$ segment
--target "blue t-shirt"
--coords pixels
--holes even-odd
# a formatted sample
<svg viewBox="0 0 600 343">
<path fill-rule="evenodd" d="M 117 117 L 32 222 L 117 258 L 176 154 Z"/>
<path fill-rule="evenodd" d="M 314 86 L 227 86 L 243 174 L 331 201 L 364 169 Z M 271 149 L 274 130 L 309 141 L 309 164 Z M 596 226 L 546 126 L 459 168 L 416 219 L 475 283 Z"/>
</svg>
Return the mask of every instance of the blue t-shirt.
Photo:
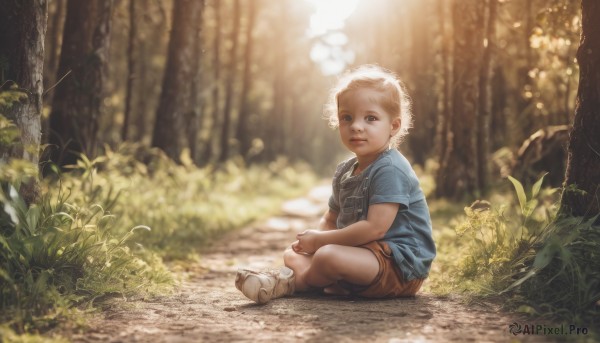
<svg viewBox="0 0 600 343">
<path fill-rule="evenodd" d="M 391 149 L 384 152 L 369 166 L 358 175 L 351 176 L 357 161 L 354 157 L 339 164 L 333 178 L 333 192 L 329 202 L 330 209 L 338 214 L 336 226 L 340 229 L 361 220 L 366 220 L 369 205 L 380 203 L 399 203 L 400 207 L 392 224 L 383 239 L 390 247 L 396 264 L 402 272 L 405 281 L 427 278 L 433 260 L 436 254 L 436 249 L 432 237 L 432 228 L 429 210 L 425 197 L 416 175 L 407 159 L 397 149 Z"/>
</svg>

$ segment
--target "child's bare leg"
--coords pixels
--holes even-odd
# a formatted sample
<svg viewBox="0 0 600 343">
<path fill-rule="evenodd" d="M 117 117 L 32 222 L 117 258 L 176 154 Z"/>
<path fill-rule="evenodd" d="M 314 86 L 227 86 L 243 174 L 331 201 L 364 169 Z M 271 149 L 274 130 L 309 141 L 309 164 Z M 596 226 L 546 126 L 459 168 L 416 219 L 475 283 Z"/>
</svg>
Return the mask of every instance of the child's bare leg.
<svg viewBox="0 0 600 343">
<path fill-rule="evenodd" d="M 296 291 L 305 291 L 310 289 L 304 278 L 306 271 L 310 266 L 312 259 L 313 255 L 307 255 L 299 254 L 293 251 L 291 246 L 284 251 L 284 262 L 285 266 L 293 270 L 295 277 L 295 287 Z"/>
<path fill-rule="evenodd" d="M 338 281 L 343 280 L 356 285 L 367 285 L 371 283 L 379 272 L 379 263 L 372 252 L 364 248 L 335 245 L 328 245 L 319 249 L 315 254 L 310 256 L 299 254 L 288 248 L 284 253 L 284 262 L 287 267 L 294 270 L 296 291 L 304 291 L 314 288 L 322 288 L 332 286 L 329 293 L 344 293 L 334 286 Z"/>
<path fill-rule="evenodd" d="M 374 254 L 369 250 L 365 248 L 344 246 L 331 244 L 321 247 L 312 257 L 310 265 L 306 270 L 303 276 L 304 281 L 307 285 L 315 287 L 325 287 L 330 286 L 341 280 L 357 285 L 370 285 L 379 272 L 379 263 Z"/>
</svg>

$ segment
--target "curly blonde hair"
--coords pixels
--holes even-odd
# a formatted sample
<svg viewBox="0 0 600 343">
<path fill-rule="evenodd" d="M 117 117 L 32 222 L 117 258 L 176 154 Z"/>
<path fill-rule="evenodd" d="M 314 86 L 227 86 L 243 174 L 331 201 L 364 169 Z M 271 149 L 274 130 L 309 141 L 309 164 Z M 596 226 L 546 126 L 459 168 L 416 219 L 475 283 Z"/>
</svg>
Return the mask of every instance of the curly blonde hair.
<svg viewBox="0 0 600 343">
<path fill-rule="evenodd" d="M 390 143 L 392 147 L 397 148 L 402 139 L 408 134 L 408 130 L 412 127 L 412 116 L 410 99 L 403 84 L 394 73 L 390 71 L 375 65 L 363 65 L 353 70 L 351 70 L 342 75 L 338 81 L 336 86 L 332 88 L 328 101 L 325 106 L 325 117 L 333 129 L 339 127 L 338 112 L 338 101 L 340 96 L 347 91 L 363 88 L 368 88 L 373 89 L 382 93 L 381 101 L 381 105 L 392 119 L 399 118 L 401 123 L 401 127 L 397 134 L 391 138 Z"/>
</svg>

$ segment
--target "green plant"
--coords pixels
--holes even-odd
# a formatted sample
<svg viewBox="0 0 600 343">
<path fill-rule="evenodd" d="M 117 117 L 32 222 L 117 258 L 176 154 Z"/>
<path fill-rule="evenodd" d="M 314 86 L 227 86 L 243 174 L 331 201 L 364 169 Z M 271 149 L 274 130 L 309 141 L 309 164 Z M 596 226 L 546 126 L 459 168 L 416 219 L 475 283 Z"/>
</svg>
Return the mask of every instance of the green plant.
<svg viewBox="0 0 600 343">
<path fill-rule="evenodd" d="M 535 246 L 541 242 L 545 229 L 552 220 L 556 212 L 556 206 L 549 204 L 547 199 L 554 196 L 556 190 L 547 190 L 541 194 L 544 175 L 533 185 L 529 197 L 519 181 L 509 176 L 510 181 L 514 188 L 518 202 L 517 206 L 510 206 L 504 205 L 497 207 L 486 201 L 479 201 L 464 209 L 466 217 L 456 225 L 455 230 L 459 239 L 465 242 L 466 248 L 458 266 L 458 272 L 462 279 L 459 283 L 463 284 L 467 289 L 480 293 L 493 294 L 500 292 L 513 282 L 514 271 L 523 268 L 527 259 L 533 251 Z"/>
<path fill-rule="evenodd" d="M 477 204 L 465 208 L 466 218 L 457 225 L 456 230 L 460 238 L 466 238 L 468 249 L 457 269 L 461 275 L 458 282 L 477 294 L 499 294 L 510 295 L 510 301 L 506 304 L 519 311 L 562 318 L 577 323 L 589 324 L 598 320 L 600 313 L 600 227 L 594 225 L 596 217 L 589 219 L 570 217 L 557 217 L 557 206 L 548 206 L 546 198 L 549 194 L 556 194 L 555 190 L 542 192 L 543 176 L 534 184 L 529 195 L 518 180 L 508 177 L 516 192 L 517 204 L 510 213 L 511 207 L 495 209 L 491 206 L 481 206 Z"/>
<path fill-rule="evenodd" d="M 579 323 L 588 323 L 594 321 L 599 325 L 600 305 L 600 227 L 593 225 L 597 217 L 586 219 L 575 217 L 561 217 L 552 222 L 545 231 L 540 242 L 535 251 L 521 269 L 513 275 L 514 282 L 504 291 L 513 295 L 514 303 L 520 305 L 520 310 L 524 312 L 555 316 L 570 320 Z"/>
<path fill-rule="evenodd" d="M 191 257 L 224 233 L 276 212 L 282 200 L 302 194 L 316 182 L 316 177 L 308 166 L 298 163 L 292 165 L 287 160 L 281 159 L 263 166 L 247 166 L 238 160 L 232 160 L 216 168 L 211 166 L 199 168 L 190 162 L 178 164 L 169 159 L 161 151 L 132 144 L 124 144 L 116 152 L 107 147 L 104 156 L 91 160 L 83 158 L 61 177 L 63 188 L 71 190 L 73 203 L 97 203 L 114 214 L 119 228 L 136 226 L 142 224 L 152 228 L 152 233 L 138 237 L 138 242 L 147 249 L 156 252 L 167 259 L 183 259 Z M 54 187 L 54 180 L 45 185 L 49 188 Z"/>
<path fill-rule="evenodd" d="M 16 159 L 0 167 L 0 181 L 3 186 L 0 198 L 0 322 L 21 333 L 30 332 L 52 326 L 65 317 L 70 317 L 74 307 L 79 309 L 91 306 L 100 298 L 114 293 L 128 296 L 167 291 L 173 280 L 159 256 L 173 259 L 193 257 L 205 246 L 224 233 L 277 211 L 281 200 L 304 193 L 317 180 L 308 167 L 281 159 L 264 166 L 246 166 L 239 161 L 231 161 L 218 168 L 198 168 L 190 162 L 179 165 L 168 159 L 159 150 L 144 148 L 138 145 L 125 145 L 115 152 L 107 148 L 104 155 L 94 159 L 83 157 L 64 174 L 42 180 L 43 196 L 36 204 L 26 205 L 17 192 L 20 177 L 28 168 Z"/>
<path fill-rule="evenodd" d="M 29 331 L 28 326 L 42 327 L 52 325 L 74 305 L 91 304 L 97 297 L 112 293 L 129 294 L 150 291 L 162 285 L 169 285 L 171 281 L 170 275 L 156 262 L 152 265 L 134 254 L 126 242 L 135 231 L 145 227 L 135 227 L 126 234 L 119 236 L 113 235 L 114 216 L 106 212 L 101 206 L 93 205 L 85 207 L 68 203 L 68 195 L 59 190 L 55 201 L 49 193 L 37 204 L 27 206 L 10 183 L 0 195 L 0 200 L 4 210 L 0 217 L 0 278 L 3 282 L 0 286 L 0 307 L 2 311 L 0 321 L 15 327 L 19 332 Z"/>
</svg>

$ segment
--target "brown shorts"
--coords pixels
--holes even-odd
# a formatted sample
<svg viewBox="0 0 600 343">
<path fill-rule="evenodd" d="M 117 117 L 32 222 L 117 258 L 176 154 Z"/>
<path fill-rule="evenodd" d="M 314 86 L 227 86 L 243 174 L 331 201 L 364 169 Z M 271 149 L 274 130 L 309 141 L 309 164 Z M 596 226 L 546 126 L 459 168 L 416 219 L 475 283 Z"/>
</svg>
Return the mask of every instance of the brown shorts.
<svg viewBox="0 0 600 343">
<path fill-rule="evenodd" d="M 359 247 L 369 249 L 375 256 L 379 263 L 379 272 L 373 281 L 370 285 L 362 286 L 355 285 L 344 282 L 339 282 L 340 286 L 348 290 L 353 294 L 364 297 L 373 298 L 386 298 L 414 296 L 422 286 L 424 279 L 416 279 L 406 282 L 404 280 L 401 271 L 396 265 L 391 255 L 391 250 L 386 242 L 382 241 L 374 241 Z"/>
</svg>

